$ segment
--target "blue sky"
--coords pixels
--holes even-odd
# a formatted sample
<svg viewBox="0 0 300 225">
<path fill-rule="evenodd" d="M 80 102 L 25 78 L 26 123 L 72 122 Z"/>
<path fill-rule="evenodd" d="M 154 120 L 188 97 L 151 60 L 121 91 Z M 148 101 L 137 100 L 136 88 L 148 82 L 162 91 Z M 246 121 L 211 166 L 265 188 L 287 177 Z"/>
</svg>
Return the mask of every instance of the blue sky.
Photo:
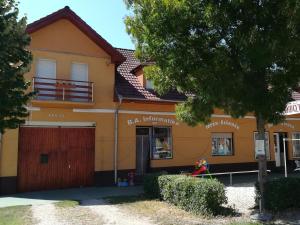
<svg viewBox="0 0 300 225">
<path fill-rule="evenodd" d="M 134 47 L 129 35 L 127 34 L 124 22 L 124 17 L 129 14 L 129 12 L 124 4 L 123 0 L 19 0 L 20 16 L 27 15 L 27 22 L 30 23 L 40 18 L 50 14 L 66 6 L 67 5 L 105 39 L 111 44 L 115 47 L 126 48 L 133 49 Z"/>
</svg>

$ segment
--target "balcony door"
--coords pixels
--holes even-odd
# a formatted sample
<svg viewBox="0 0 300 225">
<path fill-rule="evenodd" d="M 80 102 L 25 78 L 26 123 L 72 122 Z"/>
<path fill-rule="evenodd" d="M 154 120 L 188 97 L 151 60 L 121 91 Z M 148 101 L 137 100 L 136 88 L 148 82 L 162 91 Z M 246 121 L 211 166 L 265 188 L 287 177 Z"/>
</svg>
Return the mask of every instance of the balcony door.
<svg viewBox="0 0 300 225">
<path fill-rule="evenodd" d="M 38 90 L 37 97 L 39 99 L 45 99 L 52 100 L 56 99 L 56 85 L 55 87 L 56 79 L 56 62 L 55 60 L 45 59 L 38 59 L 36 69 L 35 89 Z"/>
<path fill-rule="evenodd" d="M 88 65 L 83 63 L 72 63 L 71 73 L 71 77 L 73 84 L 75 84 L 76 87 L 72 88 L 72 92 L 71 97 L 72 101 L 81 101 L 86 102 L 84 101 L 89 101 L 89 86 L 87 82 L 88 82 Z"/>
</svg>

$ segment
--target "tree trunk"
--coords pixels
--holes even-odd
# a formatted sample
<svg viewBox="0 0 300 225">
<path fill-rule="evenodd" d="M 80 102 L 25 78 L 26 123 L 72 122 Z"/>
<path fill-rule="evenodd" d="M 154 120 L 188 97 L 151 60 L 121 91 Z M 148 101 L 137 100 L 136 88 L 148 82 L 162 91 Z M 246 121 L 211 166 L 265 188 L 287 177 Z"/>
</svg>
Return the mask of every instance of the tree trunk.
<svg viewBox="0 0 300 225">
<path fill-rule="evenodd" d="M 261 195 L 261 208 L 260 206 L 261 213 L 264 213 L 265 211 L 264 191 L 264 185 L 267 179 L 267 166 L 266 157 L 266 153 L 265 151 L 265 155 L 259 155 L 258 158 L 259 179 L 259 187 Z M 260 140 L 264 140 L 265 143 L 265 121 L 263 117 L 260 114 L 256 116 L 257 127 L 258 133 L 258 139 Z"/>
</svg>

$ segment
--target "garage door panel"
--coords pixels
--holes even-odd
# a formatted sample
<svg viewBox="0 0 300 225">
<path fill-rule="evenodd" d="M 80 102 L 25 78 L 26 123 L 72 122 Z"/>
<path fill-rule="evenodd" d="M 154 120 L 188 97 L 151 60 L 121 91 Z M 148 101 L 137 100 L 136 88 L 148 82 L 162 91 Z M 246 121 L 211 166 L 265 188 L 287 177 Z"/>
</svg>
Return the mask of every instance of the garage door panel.
<svg viewBox="0 0 300 225">
<path fill-rule="evenodd" d="M 19 191 L 30 191 L 74 187 L 93 185 L 95 139 L 95 128 L 59 128 L 21 127 L 20 130 L 19 147 L 18 180 L 18 185 Z"/>
</svg>

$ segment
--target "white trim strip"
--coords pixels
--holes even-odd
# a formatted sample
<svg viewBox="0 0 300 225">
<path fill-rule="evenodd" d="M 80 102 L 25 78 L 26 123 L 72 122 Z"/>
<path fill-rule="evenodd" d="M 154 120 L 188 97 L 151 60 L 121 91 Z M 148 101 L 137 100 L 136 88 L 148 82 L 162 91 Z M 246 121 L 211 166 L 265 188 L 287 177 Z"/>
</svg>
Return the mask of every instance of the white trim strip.
<svg viewBox="0 0 300 225">
<path fill-rule="evenodd" d="M 113 109 L 73 109 L 73 112 L 86 113 L 113 113 L 116 111 Z"/>
<path fill-rule="evenodd" d="M 47 126 L 64 127 L 95 127 L 96 125 L 96 123 L 94 122 L 64 122 L 56 121 L 58 122 L 46 121 L 26 121 L 24 125 L 27 126 Z"/>
<path fill-rule="evenodd" d="M 298 121 L 300 120 L 300 118 L 286 118 L 286 120 L 293 121 L 291 120 Z"/>
<path fill-rule="evenodd" d="M 40 107 L 34 107 L 26 106 L 25 108 L 29 111 L 40 111 Z"/>
<path fill-rule="evenodd" d="M 127 110 L 119 110 L 119 113 L 124 114 L 132 114 L 151 115 L 165 115 L 174 116 L 176 115 L 175 112 L 164 112 L 146 111 Z M 115 109 L 73 109 L 73 112 L 90 113 L 114 113 L 115 111 Z M 229 115 L 226 115 L 212 114 L 212 117 L 215 118 L 233 118 Z M 253 116 L 246 116 L 243 118 L 248 119 L 255 119 L 255 117 Z"/>
<path fill-rule="evenodd" d="M 151 115 L 170 115 L 175 116 L 175 112 L 160 112 L 144 111 L 140 111 L 124 110 L 119 110 L 119 113 L 126 114 L 136 114 Z"/>
</svg>

